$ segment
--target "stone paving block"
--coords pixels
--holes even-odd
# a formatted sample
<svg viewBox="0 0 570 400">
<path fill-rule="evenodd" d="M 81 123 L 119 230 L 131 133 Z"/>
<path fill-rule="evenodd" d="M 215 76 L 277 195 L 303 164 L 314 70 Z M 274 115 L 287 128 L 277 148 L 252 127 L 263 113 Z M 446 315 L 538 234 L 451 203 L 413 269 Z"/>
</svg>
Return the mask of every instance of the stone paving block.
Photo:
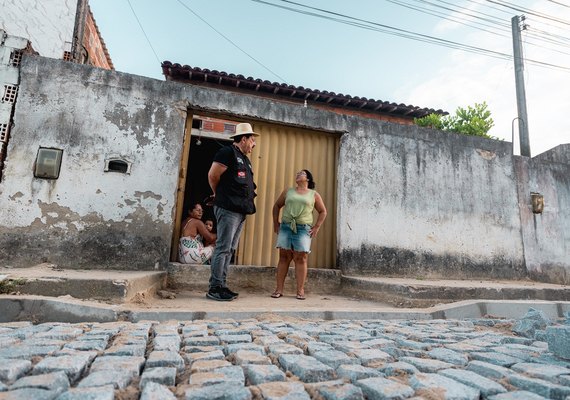
<svg viewBox="0 0 570 400">
<path fill-rule="evenodd" d="M 67 375 L 61 371 L 39 375 L 26 376 L 19 379 L 10 386 L 11 391 L 16 389 L 31 388 L 42 389 L 61 393 L 69 389 L 70 385 Z"/>
<path fill-rule="evenodd" d="M 418 350 L 428 351 L 432 348 L 431 344 L 427 343 L 418 342 L 416 341 L 399 338 L 396 340 L 396 344 L 400 347 Z"/>
<path fill-rule="evenodd" d="M 189 335 L 194 336 L 194 332 L 199 332 L 203 333 L 204 332 L 208 333 L 208 328 L 206 324 L 193 324 L 191 325 L 186 325 L 182 326 L 181 331 L 182 335 L 184 336 Z"/>
<path fill-rule="evenodd" d="M 233 327 L 235 328 L 227 329 L 216 329 L 214 330 L 214 334 L 219 337 L 226 336 L 249 336 L 251 337 L 250 333 L 250 329 L 246 327 Z"/>
<path fill-rule="evenodd" d="M 429 373 L 436 372 L 440 370 L 445 369 L 452 368 L 453 366 L 452 364 L 438 360 L 427 359 L 423 358 L 413 357 L 400 357 L 399 361 L 408 363 L 414 366 L 421 372 Z"/>
<path fill-rule="evenodd" d="M 213 346 L 184 346 L 182 349 L 182 353 L 192 353 L 205 352 L 209 352 L 213 351 L 220 350 L 224 351 L 224 346 L 220 345 L 217 345 Z"/>
<path fill-rule="evenodd" d="M 122 370 L 127 371 L 134 377 L 139 376 L 145 363 L 145 357 L 136 357 L 126 356 L 122 357 L 116 356 L 100 356 L 94 360 L 90 368 L 90 373 L 103 370 Z"/>
<path fill-rule="evenodd" d="M 108 343 L 108 340 L 80 340 L 67 343 L 62 347 L 64 348 L 82 351 L 87 351 L 92 350 L 97 351 L 101 351 L 105 349 Z"/>
<path fill-rule="evenodd" d="M 19 378 L 24 375 L 31 370 L 32 365 L 31 361 L 27 360 L 11 359 L 0 359 L 0 381 L 7 383 L 7 382 L 11 382 Z"/>
<path fill-rule="evenodd" d="M 185 366 L 184 360 L 178 352 L 172 351 L 152 351 L 147 358 L 145 368 L 168 367 L 172 367 L 177 368 L 178 371 L 183 371 Z"/>
<path fill-rule="evenodd" d="M 0 348 L 3 348 L 12 346 L 21 342 L 21 340 L 17 338 L 8 338 L 0 337 Z"/>
<path fill-rule="evenodd" d="M 376 338 L 374 339 L 364 340 L 363 339 L 362 344 L 371 348 L 375 348 L 382 349 L 388 347 L 395 347 L 396 345 L 394 340 L 380 338 Z"/>
<path fill-rule="evenodd" d="M 543 329 L 552 323 L 543 311 L 534 309 L 535 308 L 529 308 L 529 311 L 520 320 L 516 321 L 511 330 L 517 335 L 529 338 L 534 338 L 535 331 L 538 329 Z"/>
<path fill-rule="evenodd" d="M 88 361 L 88 363 L 90 363 L 97 357 L 99 353 L 96 351 L 83 351 L 72 349 L 66 348 L 64 348 L 50 355 L 50 357 L 73 356 L 80 356 L 85 357 Z"/>
<path fill-rule="evenodd" d="M 162 385 L 169 386 L 175 386 L 176 381 L 177 369 L 173 367 L 159 367 L 155 368 L 145 368 L 141 377 L 139 387 L 142 389 L 149 382 L 153 382 L 158 383 Z"/>
<path fill-rule="evenodd" d="M 234 357 L 236 365 L 259 364 L 271 364 L 271 361 L 269 357 L 260 353 L 256 351 L 244 350 L 240 350 L 235 353 Z"/>
<path fill-rule="evenodd" d="M 507 392 L 507 390 L 501 385 L 492 380 L 471 371 L 458 369 L 448 369 L 437 372 L 441 375 L 476 389 L 480 391 L 484 398 L 497 394 Z"/>
<path fill-rule="evenodd" d="M 154 351 L 173 351 L 177 352 L 180 350 L 181 340 L 179 336 L 156 336 L 152 342 Z"/>
<path fill-rule="evenodd" d="M 417 391 L 426 390 L 436 394 L 440 398 L 444 399 L 465 400 L 477 400 L 480 398 L 480 394 L 479 390 L 473 388 L 465 385 L 454 380 L 438 374 L 424 373 L 420 373 L 411 376 L 409 381 L 412 388 L 413 388 Z"/>
<path fill-rule="evenodd" d="M 381 400 L 386 399 L 402 399 L 410 397 L 414 394 L 414 390 L 410 386 L 382 377 L 373 377 L 359 380 L 353 383 L 360 388 L 365 396 L 370 399 L 377 399 Z"/>
<path fill-rule="evenodd" d="M 236 343 L 232 344 L 224 344 L 224 354 L 229 355 L 235 353 L 240 350 L 254 351 L 264 355 L 266 354 L 265 347 L 258 344 L 250 343 Z"/>
<path fill-rule="evenodd" d="M 371 348 L 367 345 L 363 344 L 359 342 L 348 341 L 345 339 L 344 341 L 336 342 L 331 343 L 332 345 L 335 349 L 346 353 L 350 353 L 361 349 L 369 349 Z"/>
<path fill-rule="evenodd" d="M 324 364 L 313 357 L 309 356 L 293 354 L 283 354 L 279 356 L 279 362 L 285 371 L 290 371 L 302 381 L 308 383 L 331 380 L 335 378 L 335 370 L 329 366 Z"/>
<path fill-rule="evenodd" d="M 525 360 L 508 355 L 500 353 L 492 352 L 470 352 L 470 357 L 475 360 L 482 361 L 493 364 L 505 367 L 509 367 L 517 363 L 523 362 Z"/>
<path fill-rule="evenodd" d="M 525 391 L 513 391 L 510 392 L 489 397 L 489 400 L 546 400 L 546 398 L 531 392 Z"/>
<path fill-rule="evenodd" d="M 536 337 L 536 332 L 535 334 L 535 338 L 528 338 L 513 336 L 504 336 L 502 340 L 503 345 L 504 344 L 509 344 L 526 345 L 526 346 L 530 345 L 533 341 L 537 340 Z"/>
<path fill-rule="evenodd" d="M 33 338 L 34 337 L 21 341 L 21 345 L 24 346 L 34 347 L 38 346 L 57 346 L 61 348 L 63 345 L 67 343 L 66 341 L 57 339 L 45 339 Z"/>
<path fill-rule="evenodd" d="M 349 380 L 353 383 L 358 380 L 367 378 L 376 377 L 383 377 L 384 374 L 373 368 L 367 367 L 360 365 L 341 365 L 336 369 L 336 373 L 337 377 Z"/>
<path fill-rule="evenodd" d="M 52 354 L 59 350 L 62 346 L 29 346 L 21 345 L 15 347 L 0 349 L 0 359 L 22 359 L 29 360 L 36 356 L 44 357 Z"/>
<path fill-rule="evenodd" d="M 312 356 L 321 362 L 332 367 L 336 369 L 338 366 L 346 364 L 361 364 L 360 359 L 350 357 L 346 354 L 340 351 L 336 350 L 322 350 L 318 352 L 315 352 Z"/>
<path fill-rule="evenodd" d="M 128 371 L 118 370 L 103 370 L 92 372 L 82 379 L 77 385 L 77 387 L 97 387 L 110 385 L 117 389 L 124 389 L 131 381 L 133 377 L 132 373 Z"/>
<path fill-rule="evenodd" d="M 216 350 L 214 351 L 197 353 L 193 353 L 185 354 L 184 357 L 187 363 L 191 366 L 195 361 L 202 360 L 224 360 L 225 358 L 224 353 L 220 350 Z"/>
<path fill-rule="evenodd" d="M 403 374 L 409 375 L 414 374 L 420 372 L 416 367 L 411 364 L 401 361 L 397 361 L 399 362 L 387 363 L 379 367 L 378 370 L 384 374 L 388 376 L 399 376 Z"/>
<path fill-rule="evenodd" d="M 114 345 L 110 347 L 104 352 L 106 356 L 144 356 L 146 351 L 146 342 L 145 345 Z"/>
<path fill-rule="evenodd" d="M 442 347 L 459 352 L 482 352 L 487 351 L 484 347 L 471 344 L 467 343 L 460 342 L 456 343 L 446 344 Z"/>
<path fill-rule="evenodd" d="M 306 348 L 307 354 L 313 356 L 318 352 L 330 350 L 334 350 L 333 346 L 329 344 L 316 341 L 314 341 L 308 343 Z"/>
<path fill-rule="evenodd" d="M 298 382 L 271 382 L 258 385 L 258 387 L 264 400 L 310 400 L 310 396 L 306 391 L 303 384 Z"/>
<path fill-rule="evenodd" d="M 232 364 L 224 359 L 225 360 L 198 360 L 193 362 L 190 369 L 191 373 L 200 372 L 207 372 L 222 367 L 231 366 Z"/>
<path fill-rule="evenodd" d="M 564 386 L 570 387 L 570 374 L 568 375 L 562 375 L 558 377 L 558 383 Z"/>
<path fill-rule="evenodd" d="M 179 336 L 180 325 L 177 323 L 169 324 L 171 323 L 161 323 L 153 325 L 152 329 L 153 333 L 154 331 L 155 337 L 160 336 Z"/>
<path fill-rule="evenodd" d="M 434 348 L 427 353 L 428 356 L 434 359 L 442 361 L 451 364 L 459 366 L 466 366 L 468 363 L 468 357 L 464 354 L 449 349 L 443 348 Z"/>
<path fill-rule="evenodd" d="M 309 384 L 310 391 L 314 392 L 324 400 L 364 400 L 364 396 L 361 388 L 350 383 L 347 383 L 341 380 L 332 381 Z"/>
<path fill-rule="evenodd" d="M 139 400 L 175 400 L 177 399 L 173 392 L 168 389 L 168 387 L 156 382 L 151 381 L 146 383 L 142 389 L 142 391 Z"/>
<path fill-rule="evenodd" d="M 124 346 L 133 346 L 146 347 L 147 343 L 147 339 L 143 337 L 136 337 L 123 335 L 121 336 L 117 336 L 114 340 L 113 344 L 115 347 Z"/>
<path fill-rule="evenodd" d="M 272 382 L 286 381 L 286 376 L 284 372 L 279 368 L 273 364 L 269 365 L 258 365 L 251 364 L 243 366 L 244 374 L 249 385 L 258 385 L 263 383 Z"/>
<path fill-rule="evenodd" d="M 89 387 L 84 387 L 72 388 L 65 392 L 55 399 L 57 400 L 114 400 L 114 389 L 112 385 L 107 386 Z"/>
<path fill-rule="evenodd" d="M 272 344 L 268 346 L 268 352 L 277 356 L 279 356 L 285 354 L 303 354 L 303 350 L 295 346 L 288 344 L 283 343 L 280 343 L 276 344 Z"/>
<path fill-rule="evenodd" d="M 348 355 L 356 357 L 362 365 L 367 366 L 377 366 L 382 364 L 393 360 L 391 355 L 379 349 L 364 348 L 362 349 L 355 349 L 349 352 L 348 351 Z"/>
<path fill-rule="evenodd" d="M 517 358 L 523 362 L 527 362 L 531 361 L 539 355 L 531 353 L 520 349 L 515 349 L 502 346 L 497 347 L 493 347 L 492 350 L 494 352 L 506 355 Z"/>
<path fill-rule="evenodd" d="M 346 341 L 346 337 L 341 335 L 325 334 L 327 333 L 323 334 L 319 334 L 318 336 L 318 340 L 324 343 L 333 344 L 338 342 L 342 342 Z"/>
<path fill-rule="evenodd" d="M 218 345 L 220 344 L 220 340 L 218 337 L 214 336 L 207 336 L 205 337 L 185 337 L 183 341 L 183 345 L 186 346 L 207 346 Z"/>
<path fill-rule="evenodd" d="M 221 342 L 226 344 L 243 343 L 248 343 L 252 342 L 252 338 L 250 334 L 244 334 L 240 335 L 222 335 L 218 336 Z"/>
<path fill-rule="evenodd" d="M 1 381 L 0 382 L 0 392 L 3 392 L 8 390 L 8 386 Z"/>
<path fill-rule="evenodd" d="M 199 385 L 201 386 L 210 385 L 227 382 L 231 382 L 235 385 L 245 386 L 245 376 L 242 368 L 238 366 L 229 366 L 227 367 L 223 367 L 207 372 L 198 372 L 190 374 L 189 383 L 192 385 Z"/>
<path fill-rule="evenodd" d="M 515 364 L 510 368 L 514 371 L 522 373 L 536 378 L 543 379 L 556 383 L 561 375 L 566 375 L 570 374 L 570 369 L 563 367 L 554 365 L 550 365 L 535 363 L 518 363 L 520 364 Z"/>
<path fill-rule="evenodd" d="M 570 361 L 570 325 L 564 325 L 560 326 L 549 326 L 546 330 L 546 337 L 549 351 L 553 353 L 557 357 L 565 359 Z"/>
<path fill-rule="evenodd" d="M 470 362 L 467 367 L 467 369 L 476 373 L 482 376 L 498 380 L 505 378 L 512 374 L 512 372 L 510 369 L 500 366 L 481 361 L 474 360 Z"/>
<path fill-rule="evenodd" d="M 532 392 L 542 396 L 556 400 L 563 400 L 570 396 L 570 387 L 567 387 L 549 382 L 541 379 L 531 378 L 520 374 L 512 373 L 507 379 L 508 383 L 520 389 Z"/>
<path fill-rule="evenodd" d="M 83 333 L 83 330 L 79 328 L 63 328 L 57 329 L 52 329 L 48 331 L 39 333 L 34 336 L 37 338 L 47 339 L 68 340 L 73 339 Z"/>
<path fill-rule="evenodd" d="M 4 392 L 0 393 L 0 400 L 21 400 L 25 399 L 42 400 L 52 400 L 56 398 L 60 393 L 56 391 L 52 391 L 44 389 L 28 388 L 18 389 L 11 391 Z"/>
<path fill-rule="evenodd" d="M 87 333 L 82 335 L 75 338 L 75 341 L 89 341 L 93 340 L 98 341 L 102 340 L 108 343 L 110 336 L 102 334 L 96 334 L 98 335 L 92 334 Z"/>
<path fill-rule="evenodd" d="M 41 374 L 45 374 L 58 371 L 62 371 L 66 373 L 69 379 L 72 384 L 79 378 L 89 363 L 89 357 L 84 355 L 68 355 L 70 356 L 50 357 L 46 357 L 37 364 L 34 367 L 32 372 L 37 375 Z"/>
<path fill-rule="evenodd" d="M 253 343 L 261 345 L 266 347 L 270 345 L 271 344 L 280 343 L 284 344 L 285 342 L 281 339 L 276 336 L 259 336 L 261 337 L 256 337 L 253 341 Z"/>
</svg>

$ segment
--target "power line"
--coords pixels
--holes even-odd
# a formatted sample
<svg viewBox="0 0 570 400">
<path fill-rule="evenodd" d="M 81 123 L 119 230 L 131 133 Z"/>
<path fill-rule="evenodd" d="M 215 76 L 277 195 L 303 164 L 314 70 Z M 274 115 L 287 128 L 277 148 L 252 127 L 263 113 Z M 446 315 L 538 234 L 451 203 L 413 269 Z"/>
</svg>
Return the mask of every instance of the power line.
<svg viewBox="0 0 570 400">
<path fill-rule="evenodd" d="M 551 0 L 547 0 L 555 4 L 565 7 L 570 8 L 570 6 L 559 2 L 557 1 Z"/>
<path fill-rule="evenodd" d="M 497 0 L 485 0 L 487 1 L 513 10 L 527 14 L 536 16 L 545 19 L 562 24 L 570 26 L 570 21 L 568 21 L 554 17 L 548 15 L 543 13 L 537 12 L 527 8 L 521 7 L 511 3 L 505 1 Z"/>
<path fill-rule="evenodd" d="M 279 79 L 282 83 L 286 83 L 286 80 L 277 74 L 267 67 L 254 57 L 248 53 L 239 46 L 229 38 L 209 23 L 203 18 L 194 11 L 180 0 L 177 0 L 180 4 L 188 10 L 194 15 L 207 25 L 231 44 L 248 57 L 263 68 Z"/>
<path fill-rule="evenodd" d="M 134 16 L 138 23 L 138 24 L 142 31 L 150 47 L 156 58 L 158 63 L 160 64 L 160 60 L 150 41 L 150 40 L 145 31 L 135 11 L 130 2 L 130 0 L 127 0 L 127 2 L 132 11 Z"/>
<path fill-rule="evenodd" d="M 457 49 L 472 53 L 485 55 L 490 57 L 508 60 L 512 60 L 512 55 L 479 47 L 464 44 L 428 35 L 418 33 L 387 25 L 374 22 L 323 9 L 309 6 L 288 0 L 278 0 L 283 2 L 323 13 L 321 14 L 310 11 L 304 11 L 300 9 L 280 5 L 261 0 L 251 0 L 251 1 L 279 8 L 298 13 L 325 19 L 369 30 L 385 33 L 418 41 L 441 45 L 445 47 Z M 570 72 L 570 67 L 566 67 L 531 59 L 526 59 L 527 62 L 534 65 L 559 69 Z M 322 14 L 328 14 L 336 16 L 331 17 Z"/>
</svg>

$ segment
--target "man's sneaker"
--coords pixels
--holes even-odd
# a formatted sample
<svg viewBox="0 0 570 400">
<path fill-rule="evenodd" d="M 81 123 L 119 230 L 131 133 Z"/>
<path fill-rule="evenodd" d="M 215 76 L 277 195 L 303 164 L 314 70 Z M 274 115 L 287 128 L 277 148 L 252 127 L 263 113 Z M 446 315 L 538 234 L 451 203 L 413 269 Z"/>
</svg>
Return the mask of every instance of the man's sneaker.
<svg viewBox="0 0 570 400">
<path fill-rule="evenodd" d="M 223 290 L 234 298 L 236 298 L 240 295 L 238 294 L 240 293 L 234 292 L 227 287 L 224 287 Z"/>
<path fill-rule="evenodd" d="M 219 286 L 217 287 L 211 288 L 206 295 L 207 298 L 218 301 L 232 301 L 235 297 L 226 292 L 223 287 Z"/>
</svg>

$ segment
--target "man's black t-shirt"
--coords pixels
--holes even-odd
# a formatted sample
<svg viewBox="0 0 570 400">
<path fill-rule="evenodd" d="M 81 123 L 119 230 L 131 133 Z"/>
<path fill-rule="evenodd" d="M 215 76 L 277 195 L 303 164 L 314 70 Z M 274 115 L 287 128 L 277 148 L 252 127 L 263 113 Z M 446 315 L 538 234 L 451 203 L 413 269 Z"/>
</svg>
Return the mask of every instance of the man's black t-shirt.
<svg viewBox="0 0 570 400">
<path fill-rule="evenodd" d="M 231 211 L 247 214 L 253 214 L 256 210 L 254 202 L 256 185 L 253 180 L 253 173 L 250 161 L 235 145 L 222 147 L 215 155 L 213 161 L 224 165 L 228 168 L 221 176 L 220 181 L 216 190 L 215 205 Z"/>
</svg>

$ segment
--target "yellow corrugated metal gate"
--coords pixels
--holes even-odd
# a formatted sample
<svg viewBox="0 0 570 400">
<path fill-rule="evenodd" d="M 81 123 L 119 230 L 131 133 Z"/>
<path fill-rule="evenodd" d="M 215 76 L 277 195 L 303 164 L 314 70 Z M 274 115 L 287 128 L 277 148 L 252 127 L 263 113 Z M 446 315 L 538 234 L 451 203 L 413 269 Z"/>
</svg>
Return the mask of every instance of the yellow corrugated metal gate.
<svg viewBox="0 0 570 400">
<path fill-rule="evenodd" d="M 301 169 L 307 169 L 312 172 L 316 185 L 316 189 L 322 197 L 328 212 L 327 218 L 312 246 L 312 251 L 308 260 L 308 266 L 315 268 L 336 268 L 336 174 L 339 139 L 338 135 L 286 126 L 256 122 L 252 123 L 254 130 L 260 134 L 255 148 L 250 156 L 254 171 L 254 177 L 258 188 L 256 201 L 257 213 L 248 217 L 241 238 L 237 255 L 237 263 L 245 265 L 276 266 L 278 261 L 278 251 L 275 247 L 276 236 L 273 232 L 272 215 L 272 207 L 279 194 L 287 187 L 295 186 L 295 173 Z"/>
</svg>

